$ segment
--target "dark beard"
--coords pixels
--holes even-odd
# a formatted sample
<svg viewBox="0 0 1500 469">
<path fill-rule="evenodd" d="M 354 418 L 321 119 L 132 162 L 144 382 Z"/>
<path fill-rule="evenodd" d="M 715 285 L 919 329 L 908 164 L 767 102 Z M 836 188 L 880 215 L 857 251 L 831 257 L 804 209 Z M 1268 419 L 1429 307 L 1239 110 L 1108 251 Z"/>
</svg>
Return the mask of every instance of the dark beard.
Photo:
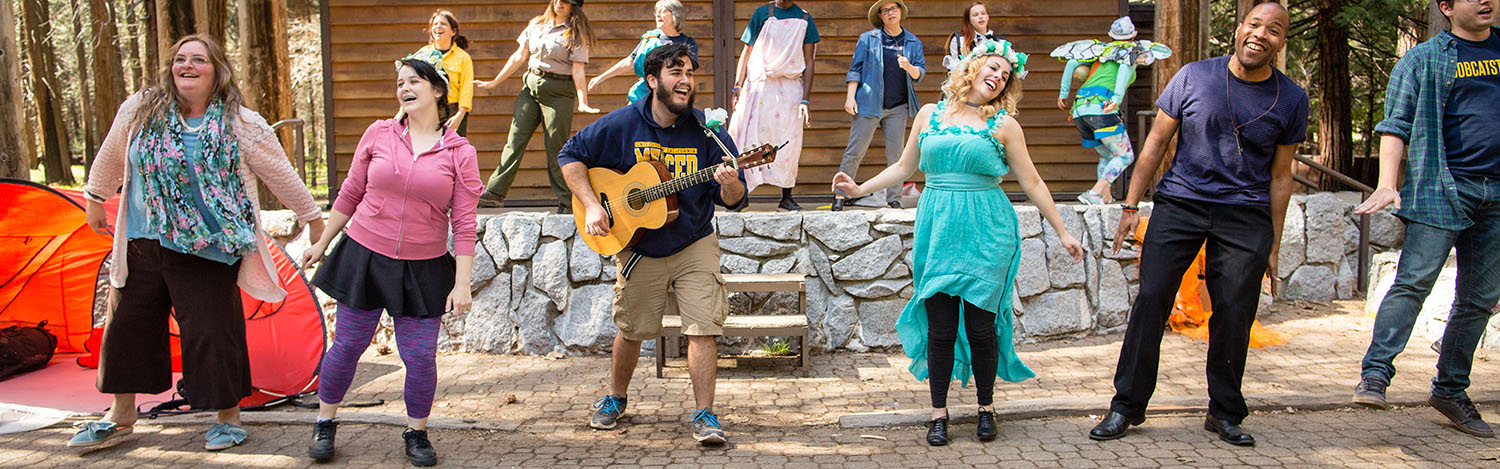
<svg viewBox="0 0 1500 469">
<path fill-rule="evenodd" d="M 689 93 L 689 98 L 685 104 L 679 106 L 672 102 L 670 96 L 672 92 L 668 89 L 666 94 L 659 92 L 654 93 L 655 99 L 668 109 L 671 112 L 678 115 L 683 115 L 693 108 L 696 95 L 696 90 Z"/>
</svg>

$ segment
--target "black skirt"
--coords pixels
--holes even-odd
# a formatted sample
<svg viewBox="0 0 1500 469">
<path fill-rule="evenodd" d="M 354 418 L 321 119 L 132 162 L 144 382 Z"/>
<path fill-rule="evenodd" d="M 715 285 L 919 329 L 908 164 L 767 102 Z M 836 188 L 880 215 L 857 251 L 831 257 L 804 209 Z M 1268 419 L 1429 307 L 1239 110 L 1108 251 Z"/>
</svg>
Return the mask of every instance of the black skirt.
<svg viewBox="0 0 1500 469">
<path fill-rule="evenodd" d="M 445 302 L 455 283 L 456 262 L 451 254 L 424 260 L 398 260 L 370 250 L 346 235 L 333 249 L 311 282 L 331 297 L 346 305 L 365 310 L 383 309 L 393 317 L 438 317 L 445 313 Z"/>
</svg>

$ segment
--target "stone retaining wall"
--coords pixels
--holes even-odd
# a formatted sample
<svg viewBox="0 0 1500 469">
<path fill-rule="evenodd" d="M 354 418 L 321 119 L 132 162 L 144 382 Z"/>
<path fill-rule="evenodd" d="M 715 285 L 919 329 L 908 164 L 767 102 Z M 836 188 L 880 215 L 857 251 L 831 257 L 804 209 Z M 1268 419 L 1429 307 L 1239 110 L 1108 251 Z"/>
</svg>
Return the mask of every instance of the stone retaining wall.
<svg viewBox="0 0 1500 469">
<path fill-rule="evenodd" d="M 915 210 L 880 209 L 837 212 L 762 213 L 719 213 L 716 218 L 724 273 L 803 273 L 808 275 L 807 304 L 811 346 L 817 350 L 861 350 L 899 346 L 893 325 L 912 294 L 911 252 Z M 576 235 L 572 216 L 514 212 L 480 217 L 480 234 L 473 273 L 474 308 L 466 314 L 446 316 L 440 342 L 445 349 L 499 353 L 597 353 L 608 349 L 616 331 L 609 314 L 616 271 L 612 258 L 597 256 Z M 1018 341 L 1109 332 L 1122 328 L 1137 288 L 1139 247 L 1108 254 L 1120 213 L 1118 206 L 1059 206 L 1065 226 L 1085 245 L 1085 261 L 1073 264 L 1051 227 L 1032 206 L 1017 206 L 1022 257 L 1015 284 Z M 1323 193 L 1295 196 L 1287 217 L 1278 275 L 1286 280 L 1283 297 L 1318 300 L 1354 297 L 1357 232 L 1351 210 L 1359 195 Z M 796 293 L 732 293 L 730 314 L 798 314 Z M 1372 219 L 1372 242 L 1381 249 L 1399 248 L 1403 227 L 1393 215 L 1381 212 Z M 725 337 L 720 342 L 733 352 L 760 348 L 765 338 Z M 287 245 L 295 257 L 307 245 L 303 239 Z M 1151 204 L 1144 204 L 1141 215 L 1149 216 Z"/>
</svg>

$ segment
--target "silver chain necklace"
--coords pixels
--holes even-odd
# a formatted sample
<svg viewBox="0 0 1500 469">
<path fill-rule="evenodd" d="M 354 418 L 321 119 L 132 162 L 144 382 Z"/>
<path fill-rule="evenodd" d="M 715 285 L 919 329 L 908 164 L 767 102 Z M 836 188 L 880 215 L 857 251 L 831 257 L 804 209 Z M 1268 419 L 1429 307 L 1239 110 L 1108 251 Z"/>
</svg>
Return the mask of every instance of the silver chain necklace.
<svg viewBox="0 0 1500 469">
<path fill-rule="evenodd" d="M 1279 102 L 1280 82 L 1274 75 L 1274 68 L 1271 78 L 1276 84 L 1276 89 L 1275 97 L 1272 104 L 1268 108 L 1255 118 L 1242 124 L 1238 124 L 1232 104 L 1232 100 L 1230 86 L 1233 74 L 1232 69 L 1226 69 L 1226 103 L 1230 120 L 1232 125 L 1232 131 L 1235 137 L 1237 149 L 1239 156 L 1243 159 L 1243 150 L 1240 133 L 1241 129 L 1264 117 L 1275 108 Z"/>
</svg>

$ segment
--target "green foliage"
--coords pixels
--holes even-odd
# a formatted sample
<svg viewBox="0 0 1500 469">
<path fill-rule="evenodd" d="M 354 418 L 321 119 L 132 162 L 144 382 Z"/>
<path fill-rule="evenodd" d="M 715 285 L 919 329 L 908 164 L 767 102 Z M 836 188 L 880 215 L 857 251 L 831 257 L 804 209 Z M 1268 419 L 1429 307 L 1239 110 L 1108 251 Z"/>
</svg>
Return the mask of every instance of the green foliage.
<svg viewBox="0 0 1500 469">
<path fill-rule="evenodd" d="M 789 356 L 794 354 L 787 339 L 777 338 L 764 342 L 761 349 L 769 356 Z"/>
</svg>

